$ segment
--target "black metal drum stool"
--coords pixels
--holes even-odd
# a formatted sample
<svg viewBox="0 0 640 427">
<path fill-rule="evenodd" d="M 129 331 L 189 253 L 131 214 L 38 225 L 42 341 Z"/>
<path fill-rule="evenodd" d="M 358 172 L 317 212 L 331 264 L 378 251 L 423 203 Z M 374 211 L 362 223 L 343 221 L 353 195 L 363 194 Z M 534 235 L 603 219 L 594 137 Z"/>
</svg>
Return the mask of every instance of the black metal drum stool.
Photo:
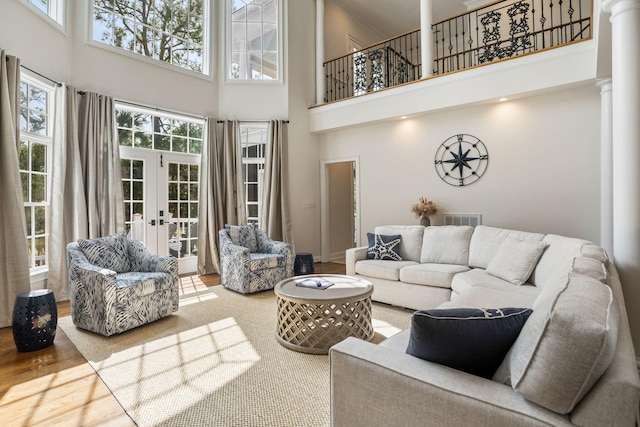
<svg viewBox="0 0 640 427">
<path fill-rule="evenodd" d="M 57 325 L 57 307 L 53 291 L 49 289 L 41 289 L 19 294 L 16 298 L 13 313 L 13 320 L 12 324 L 14 341 L 18 351 L 23 352 L 35 351 L 47 347 L 53 343 L 55 337 Z"/>
<path fill-rule="evenodd" d="M 313 255 L 310 253 L 297 253 L 295 257 L 294 266 L 294 274 L 297 276 L 301 275 L 314 274 L 314 264 Z"/>
</svg>

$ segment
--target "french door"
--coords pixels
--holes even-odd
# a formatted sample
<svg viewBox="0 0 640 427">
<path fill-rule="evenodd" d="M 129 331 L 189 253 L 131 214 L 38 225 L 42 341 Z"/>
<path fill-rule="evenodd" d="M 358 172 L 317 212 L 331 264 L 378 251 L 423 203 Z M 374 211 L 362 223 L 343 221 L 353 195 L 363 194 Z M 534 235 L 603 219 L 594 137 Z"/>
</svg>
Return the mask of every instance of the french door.
<svg viewBox="0 0 640 427">
<path fill-rule="evenodd" d="M 198 232 L 198 185 L 200 156 L 196 155 L 139 149 L 120 146 L 122 178 L 126 225 L 131 237 L 141 241 L 150 252 L 160 255 L 170 255 L 178 258 L 179 274 L 193 273 L 197 270 Z"/>
</svg>

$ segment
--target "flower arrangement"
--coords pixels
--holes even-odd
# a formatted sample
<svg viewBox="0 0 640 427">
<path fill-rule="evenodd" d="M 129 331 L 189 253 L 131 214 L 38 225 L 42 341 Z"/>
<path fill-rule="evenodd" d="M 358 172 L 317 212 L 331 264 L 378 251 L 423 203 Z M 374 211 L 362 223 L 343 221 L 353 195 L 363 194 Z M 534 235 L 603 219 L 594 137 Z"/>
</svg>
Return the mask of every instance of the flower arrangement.
<svg viewBox="0 0 640 427">
<path fill-rule="evenodd" d="M 412 206 L 411 211 L 418 217 L 428 217 L 437 213 L 438 211 L 438 207 L 435 202 L 431 201 L 424 197 L 420 197 L 418 202 Z"/>
</svg>

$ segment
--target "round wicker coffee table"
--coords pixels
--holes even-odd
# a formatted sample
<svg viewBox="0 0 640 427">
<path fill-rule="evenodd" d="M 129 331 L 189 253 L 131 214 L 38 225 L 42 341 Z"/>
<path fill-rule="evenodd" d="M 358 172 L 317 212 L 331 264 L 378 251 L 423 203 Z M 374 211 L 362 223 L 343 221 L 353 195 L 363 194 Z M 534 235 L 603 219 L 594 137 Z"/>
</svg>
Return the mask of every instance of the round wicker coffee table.
<svg viewBox="0 0 640 427">
<path fill-rule="evenodd" d="M 330 347 L 350 336 L 369 340 L 375 335 L 371 322 L 371 295 L 374 287 L 368 281 L 349 276 L 320 274 L 294 277 L 284 280 L 277 284 L 274 290 L 277 297 L 277 312 L 278 322 L 276 335 L 278 342 L 287 348 L 302 352 L 317 354 L 327 354 Z M 319 289 L 299 286 L 295 284 L 308 279 L 330 281 L 333 285 L 325 289 Z"/>
</svg>

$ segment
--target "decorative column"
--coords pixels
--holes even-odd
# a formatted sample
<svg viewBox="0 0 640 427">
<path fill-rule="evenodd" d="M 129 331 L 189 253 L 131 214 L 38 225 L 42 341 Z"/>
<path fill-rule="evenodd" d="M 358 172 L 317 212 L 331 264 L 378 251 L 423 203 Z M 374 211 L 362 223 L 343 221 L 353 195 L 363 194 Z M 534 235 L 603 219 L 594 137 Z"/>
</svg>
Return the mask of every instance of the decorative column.
<svg viewBox="0 0 640 427">
<path fill-rule="evenodd" d="M 421 78 L 431 77 L 433 74 L 433 62 L 434 60 L 432 24 L 432 0 L 420 0 L 420 12 L 421 34 L 421 46 L 422 68 L 422 73 Z"/>
<path fill-rule="evenodd" d="M 640 78 L 640 0 L 605 0 L 602 4 L 603 10 L 611 13 L 612 35 L 612 75 L 613 181 L 613 258 L 620 275 L 633 339 L 637 356 L 640 352 L 640 266 Z"/>
<path fill-rule="evenodd" d="M 601 229 L 600 244 L 607 252 L 611 257 L 613 254 L 613 145 L 612 134 L 613 130 L 612 119 L 612 82 L 610 78 L 605 79 L 600 79 L 595 83 L 600 87 L 601 101 L 601 189 Z"/>
<path fill-rule="evenodd" d="M 324 0 L 316 0 L 316 104 L 320 104 L 324 103 L 325 89 L 325 76 L 323 63 L 324 61 Z"/>
</svg>

